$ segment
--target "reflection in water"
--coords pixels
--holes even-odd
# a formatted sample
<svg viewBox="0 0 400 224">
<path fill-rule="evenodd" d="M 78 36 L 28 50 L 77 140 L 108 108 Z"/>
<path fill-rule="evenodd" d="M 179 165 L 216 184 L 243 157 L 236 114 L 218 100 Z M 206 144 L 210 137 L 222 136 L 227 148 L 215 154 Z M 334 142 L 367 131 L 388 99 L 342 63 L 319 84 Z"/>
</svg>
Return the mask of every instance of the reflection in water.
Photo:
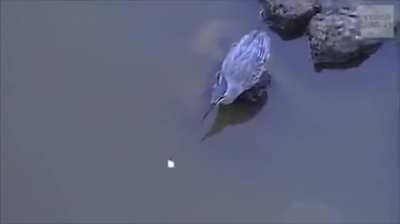
<svg viewBox="0 0 400 224">
<path fill-rule="evenodd" d="M 349 60 L 348 62 L 342 63 L 322 63 L 314 64 L 314 69 L 316 72 L 320 72 L 324 69 L 347 69 L 351 68 L 358 67 L 365 61 L 373 54 L 377 51 L 382 44 L 381 43 L 377 43 L 376 45 L 371 46 L 370 45 L 368 50 L 363 51 L 363 53 L 353 59 Z"/>
<path fill-rule="evenodd" d="M 197 31 L 193 37 L 192 48 L 197 53 L 211 58 L 217 60 L 224 56 L 224 51 L 230 46 L 226 44 L 231 41 L 232 37 L 239 36 L 245 31 L 240 29 L 241 26 L 240 21 L 230 21 L 219 19 L 218 20 L 214 19 L 206 22 L 205 24 L 200 27 L 199 31 Z"/>
<path fill-rule="evenodd" d="M 270 27 L 270 29 L 276 33 L 281 39 L 287 41 L 296 39 L 302 37 L 305 33 L 306 31 L 307 30 L 302 27 L 299 27 L 299 29 L 294 30 L 290 32 L 289 32 L 285 30 L 281 30 L 274 27 Z"/>
<path fill-rule="evenodd" d="M 201 141 L 207 140 L 206 139 L 215 135 L 223 131 L 226 126 L 240 124 L 246 122 L 250 120 L 258 114 L 266 103 L 268 99 L 268 95 L 265 90 L 255 103 L 249 100 L 255 93 L 252 91 L 257 91 L 257 89 L 252 89 L 243 93 L 233 104 L 227 105 L 221 105 L 218 107 L 217 116 L 214 121 L 213 124 L 209 130 L 204 136 Z"/>
</svg>

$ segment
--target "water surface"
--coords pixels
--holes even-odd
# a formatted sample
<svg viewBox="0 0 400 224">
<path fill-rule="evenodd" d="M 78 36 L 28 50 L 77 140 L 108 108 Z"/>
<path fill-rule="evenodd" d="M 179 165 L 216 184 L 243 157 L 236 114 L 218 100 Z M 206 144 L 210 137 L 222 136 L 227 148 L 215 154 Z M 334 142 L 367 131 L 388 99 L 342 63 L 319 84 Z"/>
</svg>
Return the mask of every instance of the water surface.
<svg viewBox="0 0 400 224">
<path fill-rule="evenodd" d="M 84 1 L 1 1 L 1 217 L 4 222 L 227 222 L 272 222 L 293 221 L 366 222 L 379 223 L 400 221 L 399 170 L 399 78 L 400 44 L 395 42 L 388 42 L 360 66 L 352 69 L 315 71 L 311 63 L 306 37 L 285 41 L 271 32 L 272 50 L 269 71 L 273 75 L 267 103 L 250 116 L 228 111 L 218 125 L 220 129 L 204 141 L 199 141 L 212 126 L 215 112 L 202 124 L 201 116 L 207 105 L 207 87 L 231 44 L 252 29 L 269 29 L 258 20 L 258 1 L 153 0 L 149 1 Z M 176 169 L 167 169 L 167 158 L 175 153 Z"/>
</svg>

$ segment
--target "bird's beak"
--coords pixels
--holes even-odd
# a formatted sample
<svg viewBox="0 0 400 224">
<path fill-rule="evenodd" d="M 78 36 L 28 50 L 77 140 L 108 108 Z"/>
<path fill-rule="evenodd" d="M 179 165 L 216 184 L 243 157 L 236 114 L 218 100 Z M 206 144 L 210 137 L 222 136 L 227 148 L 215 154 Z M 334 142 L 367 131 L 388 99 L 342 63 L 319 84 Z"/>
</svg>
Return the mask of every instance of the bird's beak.
<svg viewBox="0 0 400 224">
<path fill-rule="evenodd" d="M 209 114 L 215 107 L 217 104 L 216 103 L 212 103 L 212 105 L 211 103 L 208 109 L 204 114 L 202 118 L 203 122 L 205 119 Z"/>
</svg>

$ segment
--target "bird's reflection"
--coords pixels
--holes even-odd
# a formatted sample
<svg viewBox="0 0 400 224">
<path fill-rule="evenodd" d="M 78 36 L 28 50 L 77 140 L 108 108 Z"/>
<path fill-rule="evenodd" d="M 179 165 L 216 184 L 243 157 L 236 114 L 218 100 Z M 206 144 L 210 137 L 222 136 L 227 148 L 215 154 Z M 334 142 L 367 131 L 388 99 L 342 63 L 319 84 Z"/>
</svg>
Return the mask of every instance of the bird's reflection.
<svg viewBox="0 0 400 224">
<path fill-rule="evenodd" d="M 267 102 L 268 98 L 268 94 L 266 90 L 268 84 L 264 83 L 263 84 L 256 86 L 240 95 L 236 101 L 232 104 L 228 105 L 222 105 L 218 107 L 217 114 L 215 118 L 211 127 L 201 140 L 201 142 L 223 131 L 226 127 L 230 125 L 234 125 L 247 122 L 256 116 L 260 112 L 262 108 Z"/>
</svg>

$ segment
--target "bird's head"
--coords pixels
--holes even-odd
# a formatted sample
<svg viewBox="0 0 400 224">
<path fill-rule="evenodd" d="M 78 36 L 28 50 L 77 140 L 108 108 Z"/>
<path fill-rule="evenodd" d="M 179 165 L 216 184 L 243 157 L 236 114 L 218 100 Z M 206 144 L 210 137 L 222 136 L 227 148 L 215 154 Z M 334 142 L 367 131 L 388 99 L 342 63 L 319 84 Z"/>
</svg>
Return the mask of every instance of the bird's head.
<svg viewBox="0 0 400 224">
<path fill-rule="evenodd" d="M 240 92 L 235 88 L 228 88 L 227 82 L 223 76 L 219 74 L 217 77 L 217 80 L 213 87 L 211 97 L 210 106 L 208 110 L 206 112 L 203 117 L 204 120 L 210 112 L 217 106 L 222 104 L 225 105 L 233 103 L 233 102 L 240 94 Z"/>
</svg>

